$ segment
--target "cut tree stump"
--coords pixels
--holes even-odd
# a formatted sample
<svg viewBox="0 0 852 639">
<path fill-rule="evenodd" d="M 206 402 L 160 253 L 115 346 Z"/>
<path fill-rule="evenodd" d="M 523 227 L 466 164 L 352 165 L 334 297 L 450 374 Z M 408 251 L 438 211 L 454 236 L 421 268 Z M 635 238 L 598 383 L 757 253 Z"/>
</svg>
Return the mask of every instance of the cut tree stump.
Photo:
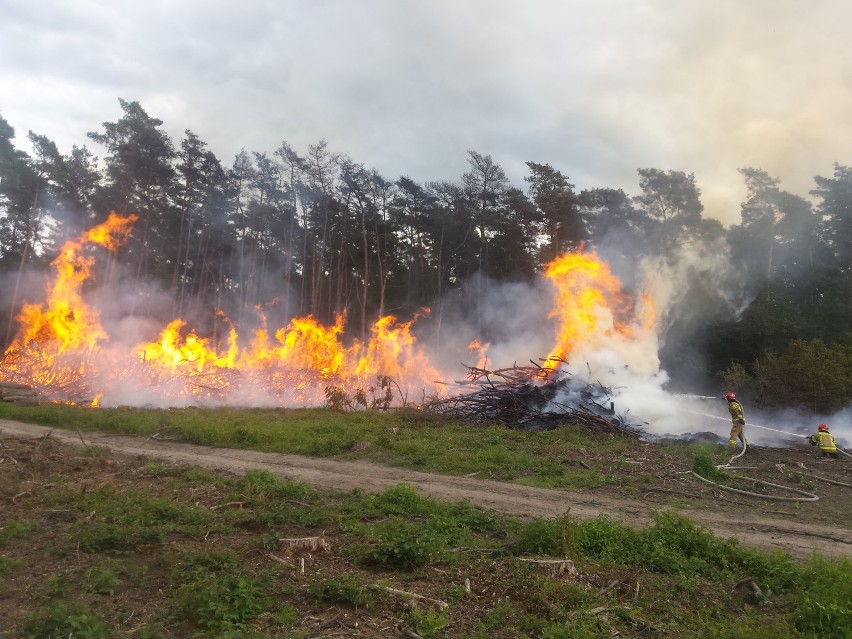
<svg viewBox="0 0 852 639">
<path fill-rule="evenodd" d="M 323 552 L 330 552 L 331 547 L 323 535 L 318 536 L 299 538 L 280 538 L 279 542 L 283 551 L 288 554 Z"/>
</svg>

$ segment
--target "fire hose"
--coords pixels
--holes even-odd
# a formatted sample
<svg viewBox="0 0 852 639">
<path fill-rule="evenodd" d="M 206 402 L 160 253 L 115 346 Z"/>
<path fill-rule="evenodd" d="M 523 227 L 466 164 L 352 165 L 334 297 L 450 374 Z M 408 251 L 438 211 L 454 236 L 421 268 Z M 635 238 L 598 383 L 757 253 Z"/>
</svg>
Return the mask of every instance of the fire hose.
<svg viewBox="0 0 852 639">
<path fill-rule="evenodd" d="M 748 427 L 771 431 L 801 438 L 808 439 L 809 436 L 760 425 L 749 422 Z M 720 420 L 727 421 L 727 419 L 719 416 L 692 410 L 683 409 L 684 412 Z M 697 399 L 722 399 L 717 397 L 693 395 L 678 395 L 684 397 L 689 397 Z M 837 445 L 837 451 L 846 456 L 852 458 L 851 454 Z M 745 446 L 742 453 L 732 458 L 728 463 L 742 456 L 746 451 Z"/>
<path fill-rule="evenodd" d="M 773 496 L 735 488 L 710 480 L 693 471 L 688 471 L 700 480 L 724 490 L 768 500 L 781 501 L 819 501 L 819 496 L 813 493 L 794 488 L 743 476 L 741 479 L 754 482 L 795 493 L 803 497 L 791 497 Z M 735 470 L 740 469 L 744 470 L 752 467 L 737 467 L 730 465 L 736 460 L 742 457 L 747 451 L 749 447 L 744 444 L 742 451 L 735 455 L 725 464 L 717 465 L 717 469 Z M 808 436 L 750 423 L 748 426 L 808 439 Z M 838 485 L 852 487 L 852 485 L 824 478 L 806 473 L 799 474 L 806 475 Z M 685 410 L 691 413 L 715 419 L 727 420 L 718 416 L 700 412 Z M 701 396 L 690 396 L 699 399 L 720 399 L 716 397 Z M 850 454 L 838 447 L 838 451 L 852 458 Z"/>
<path fill-rule="evenodd" d="M 753 482 L 799 494 L 805 497 L 792 497 L 772 496 L 752 491 L 748 491 L 731 487 L 708 479 L 700 475 L 694 471 L 690 471 L 692 475 L 705 482 L 724 490 L 768 500 L 779 501 L 819 501 L 818 495 L 795 488 L 772 483 L 752 478 L 741 476 L 741 479 Z M 732 462 L 741 457 L 747 452 L 748 446 L 744 444 L 742 451 L 738 454 L 733 456 L 726 464 L 716 465 L 716 469 L 735 470 L 757 469 L 755 467 L 731 466 Z"/>
<path fill-rule="evenodd" d="M 805 497 L 787 497 L 767 495 L 759 493 L 735 488 L 718 483 L 708 479 L 691 470 L 692 475 L 705 482 L 724 490 L 746 495 L 774 501 L 819 501 L 819 496 L 815 494 L 795 488 L 785 486 L 764 481 L 746 477 L 741 477 L 741 479 L 747 480 L 802 495 Z"/>
</svg>

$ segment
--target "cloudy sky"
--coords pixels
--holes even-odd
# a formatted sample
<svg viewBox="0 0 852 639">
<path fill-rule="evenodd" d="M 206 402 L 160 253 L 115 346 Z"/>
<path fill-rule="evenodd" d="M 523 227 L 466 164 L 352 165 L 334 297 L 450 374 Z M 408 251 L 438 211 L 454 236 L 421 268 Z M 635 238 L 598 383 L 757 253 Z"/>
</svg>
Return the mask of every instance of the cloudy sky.
<svg viewBox="0 0 852 639">
<path fill-rule="evenodd" d="M 706 216 L 736 224 L 744 191 L 737 167 L 764 168 L 788 190 L 806 196 L 814 175 L 832 175 L 834 162 L 852 165 L 852 3 L 847 0 L 277 0 L 136 0 L 0 0 L 0 113 L 17 131 L 16 145 L 27 151 L 26 131 L 47 135 L 67 154 L 75 143 L 103 153 L 85 134 L 121 117 L 118 98 L 140 102 L 177 142 L 187 128 L 199 135 L 228 167 L 239 150 L 272 152 L 285 140 L 300 152 L 323 138 L 335 149 L 389 178 L 407 175 L 418 181 L 455 180 L 466 170 L 466 150 L 490 154 L 522 189 L 526 160 L 548 163 L 568 175 L 578 190 L 606 186 L 637 193 L 637 167 L 693 172 L 703 193 Z"/>
</svg>

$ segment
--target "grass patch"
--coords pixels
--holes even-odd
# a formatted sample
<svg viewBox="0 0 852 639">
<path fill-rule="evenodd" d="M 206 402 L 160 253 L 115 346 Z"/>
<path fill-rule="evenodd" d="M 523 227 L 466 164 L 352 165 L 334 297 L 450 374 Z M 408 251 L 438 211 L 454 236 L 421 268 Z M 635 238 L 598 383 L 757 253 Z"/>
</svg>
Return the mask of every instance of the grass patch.
<svg viewBox="0 0 852 639">
<path fill-rule="evenodd" d="M 77 453 L 51 457 L 52 463 L 14 469 L 10 482 L 31 481 L 45 489 L 38 496 L 15 503 L 15 520 L 2 523 L 0 573 L 15 571 L 4 583 L 4 614 L 10 613 L 8 636 L 61 637 L 309 637 L 338 629 L 333 620 L 358 619 L 362 627 L 407 629 L 422 636 L 494 639 L 525 637 L 653 636 L 668 639 L 788 637 L 792 639 L 821 639 L 851 637 L 849 561 L 820 559 L 798 564 L 784 553 L 761 553 L 722 538 L 676 514 L 662 512 L 645 528 L 635 529 L 605 517 L 581 522 L 569 516 L 519 521 L 468 505 L 427 499 L 412 486 L 396 486 L 378 494 L 325 492 L 257 470 L 239 477 L 136 460 L 134 469 Z M 298 447 L 315 434 L 343 457 L 372 457 L 390 464 L 415 459 L 429 469 L 464 474 L 476 471 L 535 485 L 576 485 L 604 474 L 611 460 L 600 461 L 598 443 L 625 459 L 639 457 L 636 442 L 588 436 L 564 428 L 539 434 L 438 424 L 403 415 L 346 416 L 347 422 L 324 421 L 327 411 L 223 411 L 241 423 L 216 423 L 197 437 L 211 441 L 230 436 L 259 448 Z M 170 436 L 198 425 L 205 411 L 115 411 Z M 334 550 L 306 557 L 306 574 L 299 573 L 296 557 L 285 557 L 277 547 L 278 538 L 312 536 L 324 533 Z M 365 584 L 378 581 L 452 603 L 441 613 L 422 605 L 413 609 L 391 597 L 373 600 Z M 570 557 L 581 571 L 582 584 L 548 579 L 515 556 Z M 758 602 L 733 588 L 745 577 L 755 580 L 765 594 Z M 679 453 L 693 462 L 700 456 L 715 469 L 710 448 L 684 446 Z M 23 592 L 17 584 L 25 572 L 38 576 L 38 584 Z M 640 482 L 641 466 L 630 463 L 616 469 Z M 45 509 L 60 505 L 75 517 L 44 517 Z M 374 446 L 358 452 L 341 443 L 370 440 Z M 86 480 L 64 483 L 55 480 L 61 471 Z M 463 587 L 466 576 L 472 581 L 472 593 Z"/>
<path fill-rule="evenodd" d="M 16 508 L 31 506 L 33 519 L 54 501 L 85 516 L 45 519 L 33 527 L 21 511 L 14 526 L 5 525 L 11 548 L 0 561 L 0 572 L 14 570 L 15 587 L 4 588 L 2 613 L 11 615 L 0 635 L 44 637 L 284 637 L 303 638 L 351 630 L 357 618 L 360 628 L 393 628 L 426 637 L 478 639 L 651 636 L 668 639 L 788 637 L 792 639 L 849 637 L 850 561 L 818 559 L 799 564 L 783 553 L 761 553 L 717 537 L 679 514 L 659 513 L 650 526 L 635 529 L 605 517 L 581 522 L 569 516 L 521 521 L 468 505 L 428 499 L 411 486 L 399 485 L 377 494 L 324 492 L 257 470 L 238 477 L 202 471 L 170 471 L 134 459 L 135 467 L 58 454 L 51 458 L 94 480 L 85 485 L 102 485 L 108 475 L 111 485 L 84 494 L 59 485 L 45 492 L 41 502 L 23 501 Z M 578 582 L 550 579 L 515 556 L 570 557 L 583 575 Z M 281 537 L 303 537 L 325 534 L 333 550 L 305 555 L 305 574 L 295 556 L 286 556 L 277 545 Z M 376 582 L 451 603 L 443 612 L 422 602 L 412 608 L 394 595 L 377 595 L 366 585 Z M 741 579 L 755 579 L 765 595 L 758 602 L 733 587 Z M 35 466 L 20 471 L 43 487 L 54 468 Z M 26 573 L 33 575 L 26 589 L 20 587 L 19 557 L 26 557 Z M 83 526 L 99 532 L 98 543 L 86 543 Z M 150 530 L 167 543 L 149 543 L 139 530 Z M 57 546 L 66 550 L 61 554 L 42 551 Z M 218 508 L 231 501 L 242 505 Z"/>
<path fill-rule="evenodd" d="M 371 604 L 374 599 L 374 593 L 365 587 L 357 576 L 347 573 L 343 573 L 330 578 L 313 581 L 309 586 L 308 591 L 318 602 L 336 604 L 343 604 L 354 608 L 365 607 Z"/>
<path fill-rule="evenodd" d="M 59 498 L 63 503 L 72 505 L 81 512 L 89 514 L 85 521 L 74 524 L 72 539 L 86 552 L 104 552 L 125 551 L 141 546 L 161 543 L 169 533 L 180 533 L 191 536 L 201 536 L 208 530 L 214 516 L 209 510 L 178 502 L 172 499 L 154 496 L 136 491 L 118 492 L 109 486 L 92 492 L 66 494 Z"/>
<path fill-rule="evenodd" d="M 3 403 L 0 407 L 0 418 L 17 419 L 61 428 L 143 435 L 158 434 L 197 444 L 324 457 L 362 458 L 396 466 L 453 475 L 467 475 L 552 488 L 596 488 L 627 481 L 622 477 L 617 481 L 604 469 L 588 468 L 584 470 L 567 467 L 562 461 L 589 448 L 601 455 L 628 455 L 639 445 L 634 439 L 603 435 L 572 427 L 536 432 L 511 430 L 501 426 L 474 426 L 441 422 L 416 411 L 387 412 L 371 410 L 343 413 L 326 409 L 186 409 L 88 408 L 58 405 L 23 407 Z M 151 463 L 150 474 L 168 474 L 169 470 Z M 688 448 L 672 447 L 675 455 L 688 455 Z M 353 449 L 355 442 L 370 444 Z"/>
<path fill-rule="evenodd" d="M 23 539 L 29 537 L 36 528 L 36 524 L 32 522 L 22 521 L 7 521 L 0 526 L 0 547 L 7 546 L 13 539 Z"/>
<path fill-rule="evenodd" d="M 79 639 L 105 639 L 110 636 L 108 628 L 103 619 L 83 606 L 73 604 L 69 606 L 59 601 L 43 612 L 29 615 L 23 625 L 23 636 L 27 639 L 44 639 L 49 638 L 72 637 Z"/>
<path fill-rule="evenodd" d="M 255 577 L 228 572 L 223 574 L 209 573 L 196 574 L 193 580 L 179 587 L 175 604 L 175 618 L 220 635 L 228 631 L 238 631 L 247 628 L 247 624 L 265 611 L 270 602 L 264 584 Z"/>
<path fill-rule="evenodd" d="M 711 450 L 705 446 L 700 446 L 694 451 L 692 471 L 704 478 L 714 482 L 721 483 L 731 479 L 731 475 L 718 468 Z"/>
</svg>

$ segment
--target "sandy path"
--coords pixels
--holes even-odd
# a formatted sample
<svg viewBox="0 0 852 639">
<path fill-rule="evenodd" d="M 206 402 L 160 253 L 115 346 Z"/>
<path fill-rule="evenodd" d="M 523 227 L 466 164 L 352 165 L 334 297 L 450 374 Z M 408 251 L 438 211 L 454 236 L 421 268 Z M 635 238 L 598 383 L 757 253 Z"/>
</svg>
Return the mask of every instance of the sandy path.
<svg viewBox="0 0 852 639">
<path fill-rule="evenodd" d="M 431 474 L 362 462 L 333 460 L 292 455 L 217 448 L 134 436 L 86 433 L 82 436 L 87 445 L 102 447 L 116 453 L 138 456 L 190 466 L 240 473 L 248 469 L 264 469 L 278 476 L 285 476 L 317 487 L 346 491 L 356 488 L 377 492 L 401 483 L 413 485 L 426 495 L 450 501 L 466 501 L 474 505 L 517 516 L 546 517 L 561 515 L 567 511 L 578 518 L 591 518 L 603 514 L 633 525 L 641 525 L 651 520 L 653 508 L 643 501 L 615 498 L 600 494 L 527 487 L 487 480 Z M 806 558 L 815 551 L 827 556 L 852 556 L 852 530 L 848 527 L 837 527 L 766 518 L 746 510 L 694 510 L 680 509 L 682 513 L 724 537 L 736 537 L 744 544 L 765 549 L 782 549 L 799 558 Z M 0 419 L 0 437 L 23 438 L 49 436 L 66 443 L 80 445 L 80 433 Z"/>
</svg>

